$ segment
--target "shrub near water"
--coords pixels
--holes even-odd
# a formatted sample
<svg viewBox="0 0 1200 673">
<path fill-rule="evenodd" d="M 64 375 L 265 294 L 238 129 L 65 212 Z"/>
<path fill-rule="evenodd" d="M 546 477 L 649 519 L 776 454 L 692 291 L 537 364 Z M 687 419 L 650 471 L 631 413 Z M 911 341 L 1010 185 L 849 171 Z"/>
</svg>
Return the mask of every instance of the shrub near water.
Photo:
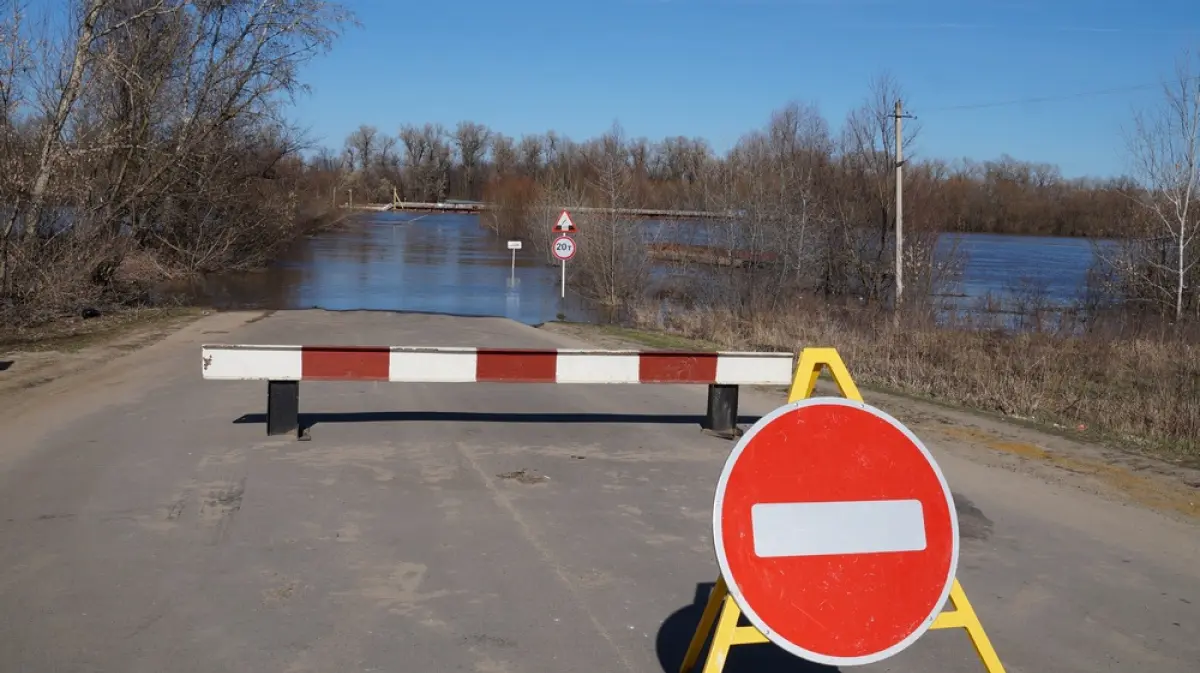
<svg viewBox="0 0 1200 673">
<path fill-rule="evenodd" d="M 789 313 L 764 314 L 741 320 L 731 312 L 717 309 L 698 309 L 661 316 L 657 310 L 632 311 L 634 326 L 664 330 L 734 348 L 778 349 L 796 352 L 808 346 L 835 346 L 859 383 L 1022 418 L 1114 435 L 1138 448 L 1181 459 L 1200 459 L 1200 348 L 1183 340 L 1150 338 L 1063 337 L 1044 334 L 1019 334 L 938 327 L 927 324 L 907 324 L 896 331 L 887 315 L 865 311 L 838 312 L 815 304 Z"/>
<path fill-rule="evenodd" d="M 140 2 L 39 0 L 36 7 L 65 28 L 46 32 L 15 5 L 0 13 L 0 36 L 6 59 L 0 109 L 0 202 L 6 207 L 0 221 L 0 329 L 37 325 L 97 311 L 117 311 L 144 304 L 154 283 L 174 277 L 259 267 L 319 218 L 332 211 L 342 180 L 337 163 L 308 161 L 300 153 L 308 140 L 287 118 L 289 98 L 305 87 L 298 77 L 302 66 L 330 48 L 353 17 L 336 2 L 190 2 L 183 0 Z"/>
</svg>

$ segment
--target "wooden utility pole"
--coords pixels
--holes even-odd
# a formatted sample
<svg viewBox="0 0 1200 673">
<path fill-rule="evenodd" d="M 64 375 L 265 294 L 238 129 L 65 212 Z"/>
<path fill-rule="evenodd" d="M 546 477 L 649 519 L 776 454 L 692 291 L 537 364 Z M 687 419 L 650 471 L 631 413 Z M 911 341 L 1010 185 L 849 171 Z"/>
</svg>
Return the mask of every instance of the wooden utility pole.
<svg viewBox="0 0 1200 673">
<path fill-rule="evenodd" d="M 896 154 L 895 177 L 895 207 L 896 211 L 894 291 L 894 326 L 899 326 L 903 289 L 903 147 L 902 119 L 906 117 L 903 113 L 902 101 L 898 99 L 895 103 L 894 111 Z"/>
</svg>

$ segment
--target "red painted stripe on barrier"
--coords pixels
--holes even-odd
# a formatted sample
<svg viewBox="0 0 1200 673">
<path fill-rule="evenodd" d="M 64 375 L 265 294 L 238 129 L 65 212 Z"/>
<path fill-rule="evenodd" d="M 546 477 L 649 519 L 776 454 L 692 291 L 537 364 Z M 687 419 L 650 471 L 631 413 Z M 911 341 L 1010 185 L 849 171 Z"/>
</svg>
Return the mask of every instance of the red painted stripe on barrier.
<svg viewBox="0 0 1200 673">
<path fill-rule="evenodd" d="M 384 347 L 342 347 L 304 346 L 301 353 L 302 369 L 302 379 L 307 380 L 362 380 L 385 381 L 389 379 L 390 348 Z"/>
<path fill-rule="evenodd" d="M 480 382 L 490 381 L 497 382 L 555 383 L 557 368 L 557 351 L 510 349 L 486 349 L 482 348 L 477 350 L 476 380 Z"/>
<path fill-rule="evenodd" d="M 639 359 L 639 378 L 642 383 L 670 382 L 681 383 L 711 383 L 716 380 L 718 354 L 714 353 L 643 352 Z"/>
</svg>

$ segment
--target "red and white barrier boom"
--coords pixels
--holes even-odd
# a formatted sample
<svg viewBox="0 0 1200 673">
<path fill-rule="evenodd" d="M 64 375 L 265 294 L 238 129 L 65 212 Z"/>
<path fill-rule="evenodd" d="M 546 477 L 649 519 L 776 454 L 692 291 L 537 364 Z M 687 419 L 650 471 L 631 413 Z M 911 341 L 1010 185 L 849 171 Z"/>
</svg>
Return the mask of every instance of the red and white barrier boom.
<svg viewBox="0 0 1200 673">
<path fill-rule="evenodd" d="M 722 435 L 736 432 L 739 385 L 788 385 L 792 379 L 792 353 L 633 351 L 607 350 L 317 346 L 281 345 L 203 345 L 202 350 L 202 378 L 209 380 L 268 380 L 268 435 L 284 434 L 298 430 L 298 387 L 300 381 L 380 381 L 418 383 L 464 383 L 485 382 L 600 384 L 709 384 L 709 396 L 705 428 Z"/>
</svg>

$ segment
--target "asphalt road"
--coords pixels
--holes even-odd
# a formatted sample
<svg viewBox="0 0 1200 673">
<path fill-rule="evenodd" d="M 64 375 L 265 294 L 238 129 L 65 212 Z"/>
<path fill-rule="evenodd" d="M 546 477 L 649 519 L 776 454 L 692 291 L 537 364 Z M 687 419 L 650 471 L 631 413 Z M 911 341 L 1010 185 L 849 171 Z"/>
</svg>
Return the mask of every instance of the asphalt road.
<svg viewBox="0 0 1200 673">
<path fill-rule="evenodd" d="M 265 383 L 201 381 L 198 345 L 205 342 L 580 347 L 578 342 L 504 320 L 373 313 L 290 312 L 247 323 L 245 315 L 214 315 L 80 379 L 51 383 L 39 397 L 10 405 L 0 428 L 0 671 L 223 672 L 445 671 L 522 672 L 675 671 L 716 571 L 710 516 L 715 480 L 732 443 L 699 432 L 704 387 L 342 383 L 301 384 L 301 408 L 314 423 L 310 443 L 264 436 Z M 957 498 L 963 538 L 959 575 L 1009 672 L 1196 671 L 1200 659 L 1200 537 L 1196 526 L 1026 475 L 987 466 L 931 444 Z M 939 630 L 888 661 L 864 668 L 873 671 L 982 671 L 963 632 Z M 820 670 L 765 645 L 736 648 L 727 672 Z M 763 414 L 778 404 L 764 394 L 743 393 L 742 414 Z"/>
</svg>

